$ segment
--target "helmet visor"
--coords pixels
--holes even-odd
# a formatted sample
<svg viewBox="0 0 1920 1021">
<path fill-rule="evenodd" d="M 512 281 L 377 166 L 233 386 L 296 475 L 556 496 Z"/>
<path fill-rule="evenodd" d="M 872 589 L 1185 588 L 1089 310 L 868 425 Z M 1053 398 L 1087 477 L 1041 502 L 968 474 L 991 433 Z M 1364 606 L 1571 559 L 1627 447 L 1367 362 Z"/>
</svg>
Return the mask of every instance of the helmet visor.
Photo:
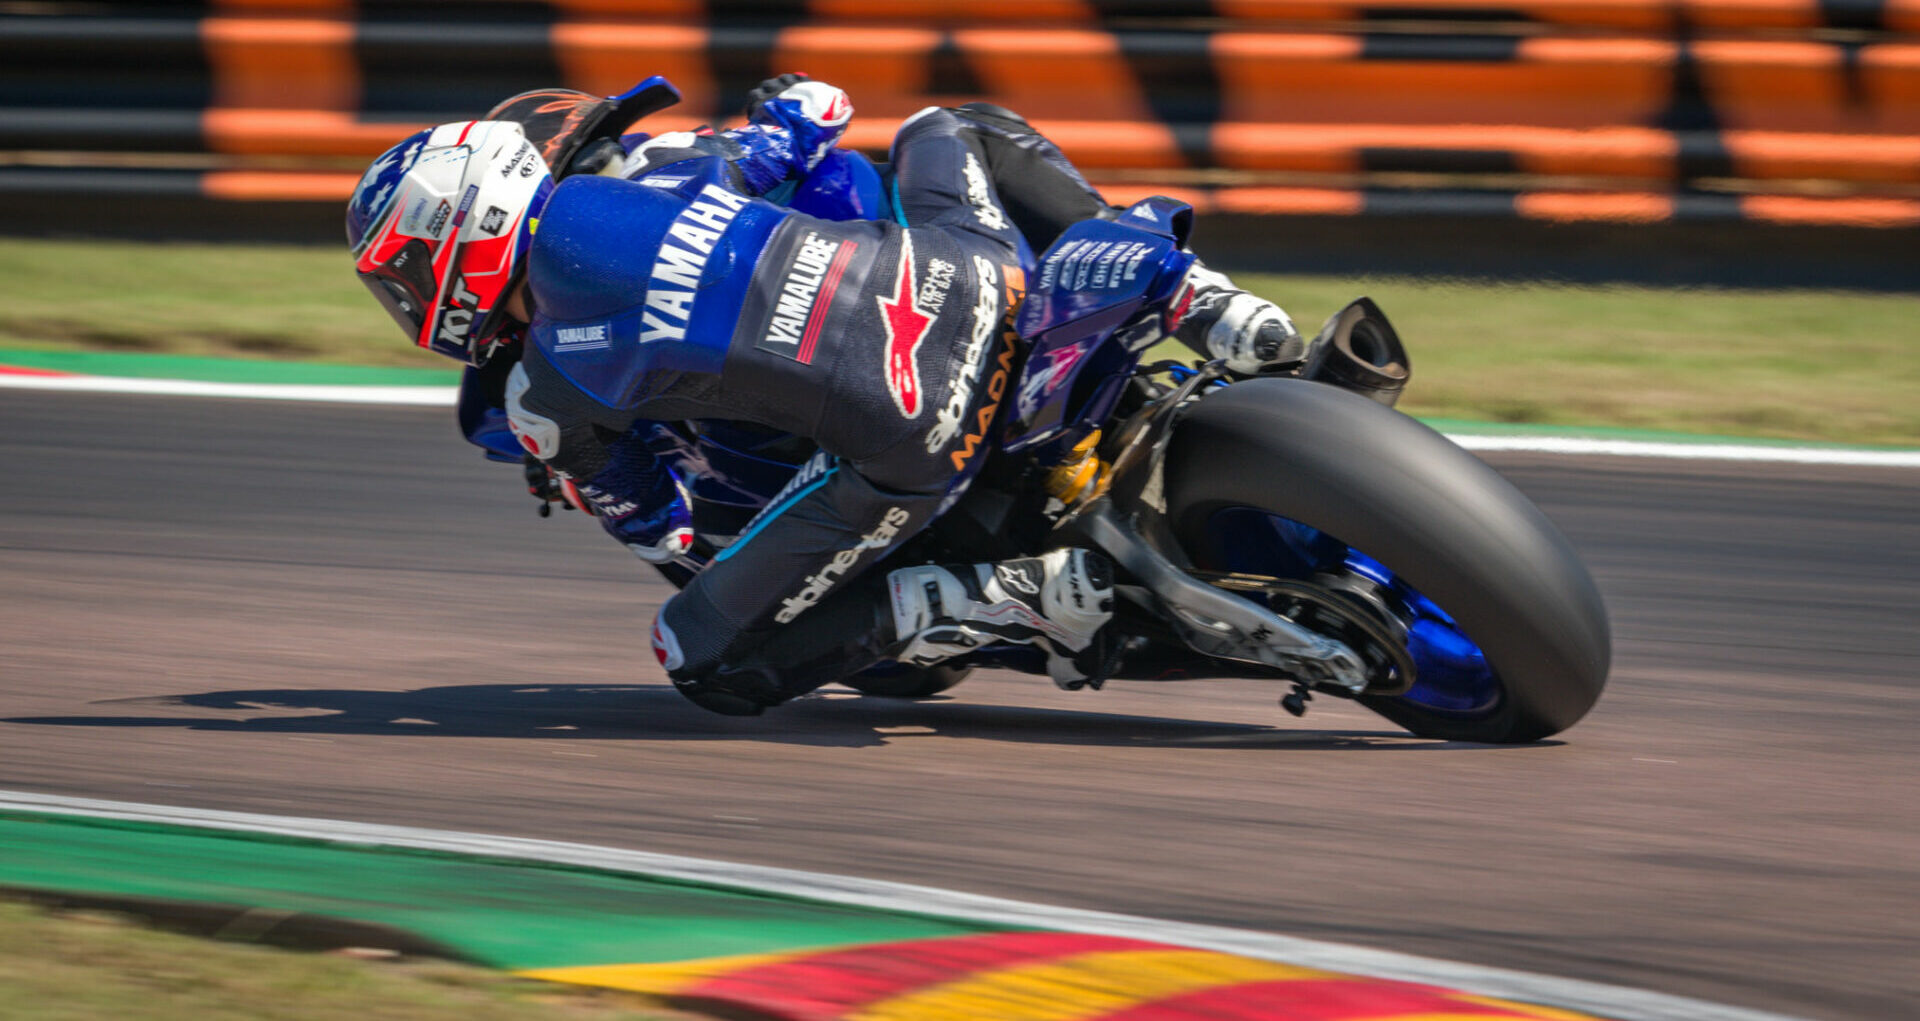
<svg viewBox="0 0 1920 1021">
<path fill-rule="evenodd" d="M 392 258 L 359 272 L 358 276 L 380 305 L 409 336 L 420 343 L 438 287 L 433 271 L 432 251 L 424 240 L 416 238 L 406 242 Z"/>
</svg>

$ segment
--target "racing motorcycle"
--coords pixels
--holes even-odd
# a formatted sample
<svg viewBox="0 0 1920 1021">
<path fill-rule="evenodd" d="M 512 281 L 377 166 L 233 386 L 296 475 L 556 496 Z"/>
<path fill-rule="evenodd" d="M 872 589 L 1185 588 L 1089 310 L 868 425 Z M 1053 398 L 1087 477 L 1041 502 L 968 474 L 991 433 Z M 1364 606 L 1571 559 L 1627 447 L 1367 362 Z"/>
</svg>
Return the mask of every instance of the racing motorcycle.
<svg viewBox="0 0 1920 1021">
<path fill-rule="evenodd" d="M 1071 544 L 1102 549 L 1117 565 L 1115 635 L 1105 680 L 1148 681 L 1256 678 L 1275 682 L 1285 709 L 1300 716 L 1316 692 L 1355 700 L 1420 737 L 1481 742 L 1531 742 L 1570 727 L 1596 703 L 1610 669 L 1610 623 L 1598 589 L 1567 539 L 1539 509 L 1487 464 L 1393 407 L 1410 378 L 1410 358 L 1392 325 L 1376 304 L 1362 297 L 1329 318 L 1298 365 L 1275 377 L 1232 378 L 1223 365 L 1152 358 L 1178 313 L 1169 305 L 1189 263 L 1191 209 L 1162 197 L 1137 204 L 1113 219 L 1077 223 L 1024 271 L 1026 291 L 981 357 L 989 358 L 988 402 L 955 446 L 957 494 L 931 525 L 881 564 L 994 562 Z M 688 481 L 699 547 L 711 552 L 779 490 L 810 450 L 719 422 L 663 425 L 657 450 Z M 923 698 L 949 688 L 978 666 L 1046 674 L 1040 654 L 1029 646 L 988 647 L 928 669 L 885 665 L 841 682 L 870 695 Z M 881 195 L 856 159 L 846 194 Z"/>
</svg>

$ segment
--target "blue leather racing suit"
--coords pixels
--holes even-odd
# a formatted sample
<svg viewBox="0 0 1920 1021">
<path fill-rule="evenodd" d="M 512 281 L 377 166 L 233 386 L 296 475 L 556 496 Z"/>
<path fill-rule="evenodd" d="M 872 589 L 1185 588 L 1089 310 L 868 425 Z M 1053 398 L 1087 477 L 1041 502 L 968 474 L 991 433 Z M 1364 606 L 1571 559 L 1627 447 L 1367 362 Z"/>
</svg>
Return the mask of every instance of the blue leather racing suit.
<svg viewBox="0 0 1920 1021">
<path fill-rule="evenodd" d="M 533 313 L 522 358 L 506 385 L 507 412 L 521 444 L 557 472 L 615 503 L 659 498 L 664 471 L 633 438 L 644 423 L 701 419 L 745 421 L 813 440 L 820 451 L 713 562 L 662 608 L 655 626 L 655 648 L 675 683 L 693 698 L 729 686 L 728 665 L 808 614 L 921 529 L 962 490 L 984 459 L 989 429 L 1016 369 L 1020 346 L 1012 325 L 1032 256 L 1028 239 L 1106 207 L 1067 166 L 1068 209 L 1016 218 L 999 196 L 1008 134 L 963 111 L 928 109 L 901 127 L 890 154 L 898 222 L 826 220 L 741 194 L 721 157 L 695 151 L 650 166 L 634 180 L 575 176 L 560 183 L 541 217 L 527 265 Z M 773 681 L 777 700 L 832 678 L 816 670 Z M 850 671 L 880 657 L 874 642 L 857 643 L 861 652 L 839 665 Z M 833 626 L 872 630 L 878 615 L 858 609 Z"/>
</svg>

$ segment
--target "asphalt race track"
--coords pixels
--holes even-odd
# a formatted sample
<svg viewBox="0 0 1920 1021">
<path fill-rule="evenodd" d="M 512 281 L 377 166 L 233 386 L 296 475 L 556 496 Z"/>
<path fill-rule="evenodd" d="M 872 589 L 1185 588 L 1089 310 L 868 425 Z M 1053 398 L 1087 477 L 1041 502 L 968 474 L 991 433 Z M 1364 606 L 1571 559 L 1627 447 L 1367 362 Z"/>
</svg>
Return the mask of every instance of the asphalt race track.
<svg viewBox="0 0 1920 1021">
<path fill-rule="evenodd" d="M 9 391 L 0 406 L 0 789 L 541 837 L 867 876 L 1049 903 L 1259 929 L 1620 984 L 1817 1017 L 1897 1018 L 1920 1000 L 1920 754 L 1919 629 L 1920 471 L 1489 454 L 1565 528 L 1589 559 L 1613 610 L 1617 657 L 1610 691 L 1590 718 L 1552 743 L 1511 749 L 1413 740 L 1365 711 L 1323 699 L 1299 722 L 1277 708 L 1278 688 L 1250 682 L 1146 685 L 1068 694 L 1037 678 L 979 674 L 942 700 L 906 704 L 829 692 L 748 722 L 704 715 L 668 689 L 647 648 L 646 626 L 667 589 L 575 514 L 539 521 L 513 470 L 485 463 L 458 439 L 448 411 Z"/>
</svg>

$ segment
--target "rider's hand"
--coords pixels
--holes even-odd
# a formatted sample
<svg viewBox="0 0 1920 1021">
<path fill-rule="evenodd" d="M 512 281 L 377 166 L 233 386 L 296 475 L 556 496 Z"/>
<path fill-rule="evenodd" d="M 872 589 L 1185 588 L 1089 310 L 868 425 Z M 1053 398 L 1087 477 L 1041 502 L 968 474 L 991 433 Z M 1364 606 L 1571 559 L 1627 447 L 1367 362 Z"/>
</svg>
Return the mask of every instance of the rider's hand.
<svg viewBox="0 0 1920 1021">
<path fill-rule="evenodd" d="M 1285 312 L 1275 304 L 1247 295 L 1258 305 L 1250 308 L 1237 324 L 1225 319 L 1217 324 L 1208 339 L 1210 350 L 1224 359 L 1230 370 L 1242 375 L 1252 376 L 1298 367 L 1304 354 L 1304 341 Z"/>
<path fill-rule="evenodd" d="M 523 458 L 523 472 L 529 494 L 547 503 L 557 503 L 567 510 L 577 509 L 568 498 L 561 480 L 555 476 L 546 463 L 527 453 Z M 548 513 L 543 509 L 542 516 Z"/>
<path fill-rule="evenodd" d="M 1227 277 L 1196 262 L 1191 268 L 1172 302 L 1175 336 L 1206 356 L 1224 360 L 1229 370 L 1243 377 L 1295 369 L 1305 356 L 1305 343 L 1287 314 L 1274 303 L 1236 287 Z"/>
<path fill-rule="evenodd" d="M 766 101 L 781 93 L 787 88 L 800 82 L 808 80 L 809 76 L 799 72 L 790 72 L 764 80 L 749 92 L 744 112 L 750 121 L 756 120 L 757 114 Z"/>
<path fill-rule="evenodd" d="M 669 563 L 691 551 L 694 536 L 691 516 L 684 501 L 675 498 L 653 507 L 644 507 L 633 501 L 607 492 L 589 483 L 572 482 L 571 488 L 586 509 L 597 518 L 604 529 L 643 561 L 655 564 Z"/>
<path fill-rule="evenodd" d="M 835 145 L 848 125 L 854 107 L 845 92 L 837 87 L 798 76 L 784 76 L 765 81 L 755 90 L 749 104 L 749 122 L 762 128 L 783 129 L 792 138 L 792 157 L 798 171 L 811 171 Z M 777 90 L 763 97 L 759 93 L 776 86 Z M 790 77 L 793 81 L 780 84 Z"/>
</svg>

